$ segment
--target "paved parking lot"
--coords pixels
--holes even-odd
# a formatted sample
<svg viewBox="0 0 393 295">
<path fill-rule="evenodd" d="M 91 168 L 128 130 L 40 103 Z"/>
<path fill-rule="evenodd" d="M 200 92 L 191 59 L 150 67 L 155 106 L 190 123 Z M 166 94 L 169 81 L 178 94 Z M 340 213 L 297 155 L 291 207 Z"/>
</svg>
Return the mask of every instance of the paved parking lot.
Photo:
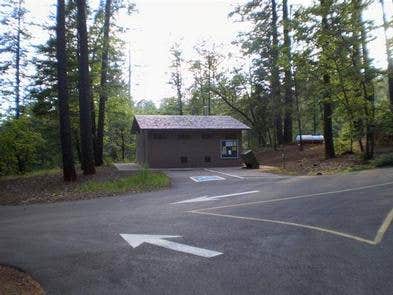
<svg viewBox="0 0 393 295">
<path fill-rule="evenodd" d="M 15 265 L 30 272 L 46 289 L 49 294 L 393 294 L 393 231 L 391 225 L 393 217 L 393 169 L 374 170 L 335 176 L 305 177 L 286 177 L 233 168 L 174 170 L 166 171 L 172 178 L 172 189 L 122 197 L 75 202 L 0 208 L 0 262 Z M 211 181 L 194 181 L 201 176 L 207 179 L 212 176 L 219 176 Z"/>
</svg>

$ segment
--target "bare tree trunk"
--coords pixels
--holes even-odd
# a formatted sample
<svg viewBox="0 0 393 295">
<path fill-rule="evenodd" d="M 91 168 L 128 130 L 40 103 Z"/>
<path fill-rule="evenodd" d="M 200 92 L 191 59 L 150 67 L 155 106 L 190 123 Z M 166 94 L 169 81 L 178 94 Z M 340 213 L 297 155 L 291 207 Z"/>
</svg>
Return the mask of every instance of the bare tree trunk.
<svg viewBox="0 0 393 295">
<path fill-rule="evenodd" d="M 132 101 L 131 90 L 132 67 L 131 58 L 131 47 L 129 44 L 129 48 L 128 65 L 128 95 L 130 103 Z"/>
<path fill-rule="evenodd" d="M 64 0 L 57 0 L 57 14 L 56 37 L 57 74 L 58 80 L 58 101 L 60 129 L 60 137 L 62 153 L 63 167 L 63 179 L 67 182 L 76 180 L 76 173 L 74 163 L 72 148 L 71 132 L 68 101 L 69 97 L 68 90 L 67 67 L 65 32 L 65 4 Z"/>
<path fill-rule="evenodd" d="M 108 98 L 107 83 L 107 78 L 109 63 L 109 34 L 110 26 L 111 6 L 112 0 L 106 0 L 105 9 L 104 31 L 103 42 L 103 48 L 101 68 L 100 87 L 99 111 L 98 118 L 98 122 L 96 140 L 95 163 L 98 167 L 103 164 L 103 144 L 104 130 L 105 114 L 106 102 Z"/>
<path fill-rule="evenodd" d="M 85 175 L 95 174 L 94 158 L 91 113 L 90 88 L 90 84 L 88 54 L 87 29 L 86 24 L 86 0 L 76 0 L 77 8 L 78 35 L 79 51 L 78 60 L 79 68 L 79 96 L 80 130 L 82 162 L 82 167 Z"/>
<path fill-rule="evenodd" d="M 279 54 L 278 32 L 277 25 L 277 8 L 275 0 L 271 0 L 272 12 L 272 57 L 271 80 L 271 88 L 272 92 L 273 106 L 275 110 L 274 120 L 275 130 L 275 134 L 276 140 L 278 144 L 282 144 L 283 142 L 282 118 L 281 113 L 281 108 L 280 85 L 278 64 Z"/>
<path fill-rule="evenodd" d="M 323 65 L 324 71 L 323 78 L 324 88 L 325 86 L 323 101 L 323 119 L 324 125 L 323 123 L 325 146 L 325 158 L 334 158 L 335 154 L 333 136 L 332 120 L 333 110 L 331 99 L 330 86 L 331 88 L 330 81 L 330 76 L 326 69 L 326 65 Z M 328 9 L 329 7 L 326 5 L 325 0 L 320 0 L 321 7 L 323 12 L 322 13 L 322 30 L 324 34 L 328 34 L 329 27 L 327 19 Z M 322 50 L 326 50 L 324 47 Z"/>
<path fill-rule="evenodd" d="M 324 119 L 323 117 L 324 124 L 324 128 L 325 150 L 325 157 L 328 158 L 334 158 L 335 156 L 334 144 L 333 139 L 332 118 L 333 111 L 332 108 L 332 104 L 329 102 L 324 102 L 323 105 L 323 111 Z M 325 74 L 323 78 L 325 85 L 325 86 L 329 87 L 330 83 L 330 76 Z M 330 99 L 329 94 L 325 95 L 325 99 Z"/>
<path fill-rule="evenodd" d="M 357 13 L 360 31 L 362 50 L 364 81 L 363 87 L 364 91 L 364 97 L 366 101 L 364 104 L 364 108 L 366 120 L 366 144 L 365 148 L 364 157 L 367 160 L 372 159 L 374 155 L 374 128 L 373 128 L 375 113 L 374 115 L 375 107 L 374 105 L 375 101 L 372 75 L 370 69 L 370 61 L 368 53 L 367 44 L 367 34 L 361 19 L 361 1 L 357 0 L 358 14 Z"/>
<path fill-rule="evenodd" d="M 92 129 L 92 135 L 93 147 L 94 155 L 96 154 L 97 146 L 96 147 L 97 142 L 96 137 L 97 132 L 96 119 L 96 110 L 94 98 L 93 91 L 91 91 L 90 98 L 91 115 Z M 92 84 L 92 78 L 90 84 L 91 86 Z"/>
<path fill-rule="evenodd" d="M 317 112 L 318 110 L 316 98 L 314 96 L 313 101 L 313 134 L 315 135 L 317 132 Z"/>
<path fill-rule="evenodd" d="M 122 158 L 123 163 L 125 159 L 125 141 L 124 134 L 125 133 L 121 132 L 121 144 Z"/>
<path fill-rule="evenodd" d="M 284 45 L 287 61 L 286 60 L 285 70 L 284 74 L 285 74 L 284 80 L 285 90 L 285 95 L 284 102 L 285 106 L 284 129 L 284 143 L 291 143 L 293 139 L 292 131 L 293 125 L 292 121 L 293 103 L 293 78 L 291 68 L 291 62 L 292 58 L 291 53 L 291 42 L 289 34 L 290 28 L 290 22 L 288 14 L 288 5 L 287 0 L 283 0 L 283 23 L 284 41 Z"/>
<path fill-rule="evenodd" d="M 296 78 L 296 74 L 294 71 L 293 78 L 295 90 L 294 94 L 295 94 L 296 107 L 297 117 L 298 128 L 299 138 L 299 150 L 302 151 L 303 149 L 303 140 L 302 135 L 303 135 L 301 119 L 300 103 L 299 99 L 297 82 Z"/>
<path fill-rule="evenodd" d="M 362 8 L 360 0 L 352 0 L 351 2 L 353 14 L 352 18 L 352 22 L 354 26 L 353 33 L 353 37 L 355 41 L 353 58 L 352 59 L 352 63 L 356 70 L 360 80 L 361 88 L 357 94 L 362 97 L 367 101 L 369 96 L 367 86 L 368 66 L 363 63 L 368 62 L 368 57 L 362 59 L 361 52 L 361 48 L 363 49 L 362 52 L 363 55 L 368 55 L 366 45 L 362 43 L 366 41 L 365 31 L 364 33 L 361 14 Z M 365 153 L 365 149 L 363 143 L 362 138 L 364 134 L 364 123 L 362 118 L 358 118 L 357 120 L 354 120 L 354 128 L 356 131 L 357 139 L 361 153 Z M 365 108 L 365 113 L 368 113 L 367 108 Z"/>
<path fill-rule="evenodd" d="M 388 66 L 387 68 L 388 84 L 388 91 L 391 111 L 393 112 L 393 58 L 392 54 L 387 33 L 389 27 L 389 23 L 387 22 L 385 12 L 384 1 L 380 0 L 380 2 L 382 10 L 383 22 L 385 38 L 386 53 Z"/>
<path fill-rule="evenodd" d="M 15 76 L 16 85 L 15 86 L 15 115 L 17 119 L 20 117 L 20 70 L 21 48 L 21 9 L 22 1 L 20 0 L 18 2 L 17 34 L 16 41 L 15 64 L 16 69 Z"/>
<path fill-rule="evenodd" d="M 183 115 L 183 107 L 182 98 L 181 87 L 179 84 L 177 87 L 178 104 L 179 111 L 179 115 Z"/>
<path fill-rule="evenodd" d="M 71 129 L 71 131 L 73 135 L 73 140 L 71 140 L 75 143 L 75 147 L 77 156 L 79 163 L 83 164 L 82 163 L 82 157 L 80 143 L 80 138 L 78 134 L 77 129 Z"/>
<path fill-rule="evenodd" d="M 211 73 L 212 63 L 211 56 L 208 56 L 208 100 L 207 111 L 207 115 L 211 115 Z"/>
<path fill-rule="evenodd" d="M 373 89 L 372 89 L 368 95 L 367 91 L 365 94 L 367 102 L 364 104 L 364 108 L 366 119 L 366 143 L 364 157 L 367 160 L 374 158 L 374 144 L 375 146 L 374 137 L 374 131 L 373 127 L 374 115 L 374 93 Z M 362 27 L 362 39 L 363 57 L 365 81 L 366 86 L 373 88 L 372 79 L 370 72 L 369 66 L 368 51 L 366 47 L 366 33 Z"/>
</svg>

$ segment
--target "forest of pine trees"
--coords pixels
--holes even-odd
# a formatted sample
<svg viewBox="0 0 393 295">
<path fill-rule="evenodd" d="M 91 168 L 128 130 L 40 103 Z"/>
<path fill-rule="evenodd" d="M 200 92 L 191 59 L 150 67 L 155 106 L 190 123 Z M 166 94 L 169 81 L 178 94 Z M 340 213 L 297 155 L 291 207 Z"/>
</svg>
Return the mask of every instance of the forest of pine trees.
<svg viewBox="0 0 393 295">
<path fill-rule="evenodd" d="M 311 7 L 293 6 L 289 0 L 250 0 L 235 8 L 228 17 L 234 22 L 248 23 L 249 31 L 241 31 L 233 38 L 242 55 L 239 66 L 225 67 L 226 61 L 233 58 L 222 53 L 219 45 L 203 42 L 195 45 L 195 58 L 189 60 L 184 57 L 181 42 L 174 44 L 170 52 L 168 82 L 173 89 L 174 96 L 162 99 L 159 107 L 148 99 L 134 101 L 130 94 L 130 72 L 126 73 L 128 46 L 121 33 L 126 29 L 116 20 L 119 13 L 136 14 L 134 4 L 125 0 L 101 0 L 98 7 L 94 7 L 86 0 L 57 0 L 56 12 L 49 25 L 39 28 L 49 32 L 49 39 L 38 45 L 32 45 L 29 30 L 31 26 L 24 0 L 1 1 L 0 14 L 0 106 L 3 111 L 0 117 L 0 175 L 21 174 L 37 169 L 63 167 L 64 181 L 75 181 L 76 167 L 80 167 L 85 175 L 94 174 L 95 168 L 108 162 L 133 160 L 134 154 L 134 139 L 130 132 L 133 114 L 232 115 L 252 127 L 247 142 L 253 148 L 267 147 L 275 149 L 285 144 L 293 144 L 296 134 L 323 134 L 325 138 L 325 158 L 333 158 L 342 153 L 356 151 L 365 161 L 374 158 L 375 145 L 393 145 L 393 43 L 389 36 L 392 25 L 384 0 L 318 0 Z M 377 24 L 365 20 L 365 13 L 373 2 L 380 5 L 386 50 L 386 69 L 376 68 L 370 56 L 370 41 Z"/>
</svg>

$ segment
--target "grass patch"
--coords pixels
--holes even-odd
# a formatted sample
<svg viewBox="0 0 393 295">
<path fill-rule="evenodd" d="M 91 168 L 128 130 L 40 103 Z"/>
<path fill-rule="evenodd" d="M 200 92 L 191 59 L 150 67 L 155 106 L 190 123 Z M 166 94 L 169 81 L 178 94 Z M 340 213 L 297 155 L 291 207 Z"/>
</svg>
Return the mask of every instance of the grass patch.
<svg viewBox="0 0 393 295">
<path fill-rule="evenodd" d="M 170 183 L 170 180 L 168 176 L 161 172 L 152 172 L 148 170 L 142 170 L 133 175 L 129 176 L 125 176 L 117 179 L 105 181 L 99 181 L 91 180 L 81 184 L 77 190 L 83 192 L 94 192 L 117 193 L 122 193 L 130 191 L 144 191 L 155 190 L 161 188 L 168 187 Z"/>
</svg>

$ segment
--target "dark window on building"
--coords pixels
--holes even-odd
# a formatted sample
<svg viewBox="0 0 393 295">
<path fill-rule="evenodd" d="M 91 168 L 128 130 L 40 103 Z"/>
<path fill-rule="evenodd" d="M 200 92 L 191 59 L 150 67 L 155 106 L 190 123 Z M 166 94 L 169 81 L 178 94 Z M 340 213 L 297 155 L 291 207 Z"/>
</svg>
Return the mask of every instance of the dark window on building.
<svg viewBox="0 0 393 295">
<path fill-rule="evenodd" d="M 204 161 L 208 163 L 212 162 L 211 161 L 211 157 L 209 156 L 205 156 L 205 160 Z"/>
<path fill-rule="evenodd" d="M 207 133 L 203 133 L 201 136 L 202 139 L 208 139 L 212 138 L 212 135 Z"/>
<path fill-rule="evenodd" d="M 153 135 L 153 139 L 166 139 L 167 138 L 166 135 L 158 133 L 154 133 Z"/>
<path fill-rule="evenodd" d="M 221 158 L 238 158 L 238 140 L 236 139 L 232 139 L 228 140 L 221 140 Z"/>
<path fill-rule="evenodd" d="M 184 140 L 192 138 L 191 137 L 191 135 L 189 134 L 179 134 L 178 137 L 178 139 Z"/>
<path fill-rule="evenodd" d="M 188 158 L 184 156 L 180 157 L 180 162 L 183 163 L 187 163 L 188 162 Z"/>
</svg>

